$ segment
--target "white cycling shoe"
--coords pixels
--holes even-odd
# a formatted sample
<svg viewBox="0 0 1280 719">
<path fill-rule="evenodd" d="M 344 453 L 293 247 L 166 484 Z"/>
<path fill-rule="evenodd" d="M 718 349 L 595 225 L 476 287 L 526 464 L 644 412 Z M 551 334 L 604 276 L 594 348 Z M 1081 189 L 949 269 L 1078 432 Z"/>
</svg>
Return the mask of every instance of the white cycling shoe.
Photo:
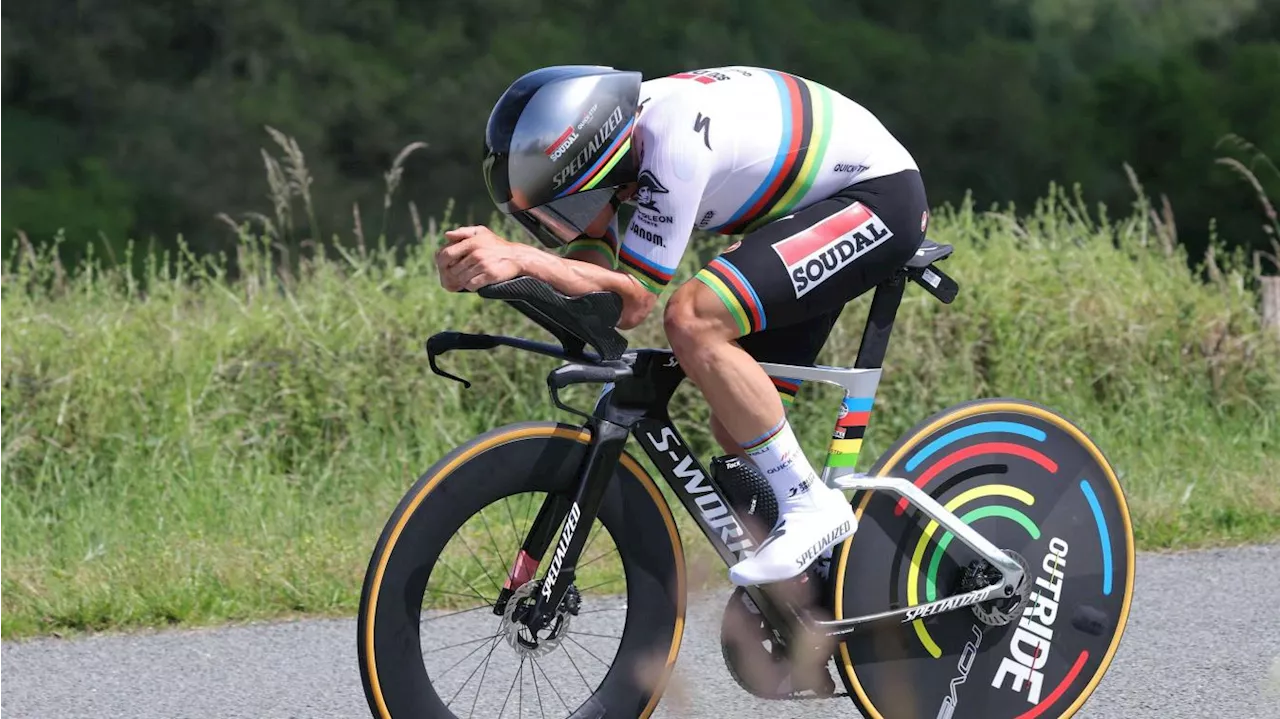
<svg viewBox="0 0 1280 719">
<path fill-rule="evenodd" d="M 831 496 L 823 498 L 815 508 L 795 508 L 781 513 L 776 525 L 752 557 L 742 560 L 729 569 L 729 579 L 737 586 L 757 585 L 783 581 L 798 576 L 828 549 L 852 535 L 857 529 L 857 520 L 852 506 L 838 490 L 824 487 L 821 491 L 831 492 Z"/>
</svg>

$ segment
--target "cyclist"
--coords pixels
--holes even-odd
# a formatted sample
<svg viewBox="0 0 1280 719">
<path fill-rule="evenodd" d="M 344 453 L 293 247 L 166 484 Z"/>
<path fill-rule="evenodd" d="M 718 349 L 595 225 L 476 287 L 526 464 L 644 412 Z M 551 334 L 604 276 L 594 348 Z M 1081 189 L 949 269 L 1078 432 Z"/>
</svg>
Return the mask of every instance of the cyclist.
<svg viewBox="0 0 1280 719">
<path fill-rule="evenodd" d="M 791 579 L 857 528 L 854 513 L 840 492 L 822 483 L 803 453 L 785 416 L 784 398 L 793 399 L 798 382 L 772 380 L 756 362 L 812 365 L 845 304 L 891 277 L 921 246 L 927 219 L 927 203 L 918 167 L 909 153 L 866 108 L 815 82 L 776 70 L 740 66 L 695 70 L 643 82 L 640 73 L 596 66 L 554 66 L 533 71 L 516 80 L 496 102 L 485 129 L 484 177 L 494 202 L 549 248 L 565 247 L 563 256 L 500 238 L 482 225 L 450 230 L 436 260 L 445 289 L 467 291 L 522 275 L 534 276 L 570 296 L 608 289 L 623 297 L 622 330 L 640 324 L 670 282 L 695 229 L 743 236 L 672 293 L 663 315 L 664 328 L 674 355 L 711 407 L 714 435 L 727 452 L 746 455 L 767 479 L 779 502 L 778 522 L 754 555 L 730 567 L 730 579 L 739 586 Z M 624 234 L 618 231 L 617 210 L 623 202 L 636 206 Z"/>
</svg>

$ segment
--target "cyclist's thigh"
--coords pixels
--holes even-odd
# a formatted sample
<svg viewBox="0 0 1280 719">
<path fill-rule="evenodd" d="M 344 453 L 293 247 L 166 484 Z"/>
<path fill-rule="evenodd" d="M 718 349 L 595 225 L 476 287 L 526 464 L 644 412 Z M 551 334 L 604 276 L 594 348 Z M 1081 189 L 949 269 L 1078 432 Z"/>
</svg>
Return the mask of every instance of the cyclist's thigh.
<svg viewBox="0 0 1280 719">
<path fill-rule="evenodd" d="M 745 335 L 793 325 L 830 313 L 889 278 L 913 255 L 923 239 L 923 224 L 927 205 L 919 172 L 908 171 L 863 182 L 752 232 L 702 269 L 696 277 L 719 294 Z"/>
<path fill-rule="evenodd" d="M 842 307 L 809 318 L 794 324 L 766 329 L 740 338 L 737 343 L 756 361 L 788 365 L 809 366 L 814 364 L 843 308 Z M 783 376 L 771 378 L 785 409 L 793 404 L 802 383 L 799 379 Z"/>
<path fill-rule="evenodd" d="M 779 327 L 773 327 L 739 338 L 737 343 L 757 361 L 793 365 L 812 365 L 816 360 L 843 308 L 839 307 L 833 310 L 819 314 L 796 323 Z"/>
</svg>

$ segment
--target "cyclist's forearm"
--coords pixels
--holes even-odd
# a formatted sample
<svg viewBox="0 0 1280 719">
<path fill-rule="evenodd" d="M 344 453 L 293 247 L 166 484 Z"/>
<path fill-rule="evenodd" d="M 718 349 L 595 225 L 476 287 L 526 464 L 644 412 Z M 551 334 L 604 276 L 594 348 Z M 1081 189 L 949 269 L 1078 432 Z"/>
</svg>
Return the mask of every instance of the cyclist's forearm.
<svg viewBox="0 0 1280 719">
<path fill-rule="evenodd" d="M 620 295 L 623 301 L 623 313 L 618 325 L 620 329 L 628 329 L 637 325 L 653 308 L 657 298 L 628 274 L 603 267 L 587 261 L 563 258 L 540 251 L 537 256 L 528 258 L 521 264 L 524 273 L 548 283 L 566 295 L 575 296 L 597 291 L 611 291 Z"/>
</svg>

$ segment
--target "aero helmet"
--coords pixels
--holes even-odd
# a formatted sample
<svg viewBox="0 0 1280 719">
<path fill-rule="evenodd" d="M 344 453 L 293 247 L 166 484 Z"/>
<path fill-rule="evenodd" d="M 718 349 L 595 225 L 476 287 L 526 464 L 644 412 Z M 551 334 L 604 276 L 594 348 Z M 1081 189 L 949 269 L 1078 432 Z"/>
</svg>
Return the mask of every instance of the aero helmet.
<svg viewBox="0 0 1280 719">
<path fill-rule="evenodd" d="M 498 98 L 486 125 L 483 170 L 490 196 L 501 211 L 512 216 L 546 246 L 555 247 L 574 240 L 612 197 L 618 187 L 636 179 L 636 167 L 629 151 L 640 90 L 641 73 L 600 66 L 575 65 L 542 68 L 521 76 Z"/>
</svg>

